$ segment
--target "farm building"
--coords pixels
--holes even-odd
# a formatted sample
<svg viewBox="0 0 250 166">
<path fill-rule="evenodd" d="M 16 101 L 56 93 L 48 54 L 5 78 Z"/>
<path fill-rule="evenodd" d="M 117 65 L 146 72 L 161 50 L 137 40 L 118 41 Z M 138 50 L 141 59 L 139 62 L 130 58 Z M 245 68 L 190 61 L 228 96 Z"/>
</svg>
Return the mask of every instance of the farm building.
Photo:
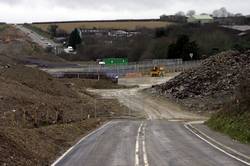
<svg viewBox="0 0 250 166">
<path fill-rule="evenodd" d="M 117 37 L 115 38 L 120 37 L 128 37 L 126 38 L 134 36 L 138 34 L 139 34 L 139 32 L 133 31 L 118 30 L 111 30 L 108 35 L 108 36 L 113 37 Z"/>
<path fill-rule="evenodd" d="M 130 31 L 118 29 L 114 30 L 115 29 L 80 29 L 82 35 L 86 37 L 86 36 L 88 37 L 92 36 L 93 37 L 113 37 L 117 38 L 126 37 L 126 38 L 135 36 L 136 35 L 140 33 L 136 31 Z"/>
<path fill-rule="evenodd" d="M 188 23 L 197 23 L 202 24 L 213 23 L 214 21 L 213 17 L 212 17 L 209 15 L 193 15 L 195 16 L 190 16 L 187 20 Z"/>
</svg>

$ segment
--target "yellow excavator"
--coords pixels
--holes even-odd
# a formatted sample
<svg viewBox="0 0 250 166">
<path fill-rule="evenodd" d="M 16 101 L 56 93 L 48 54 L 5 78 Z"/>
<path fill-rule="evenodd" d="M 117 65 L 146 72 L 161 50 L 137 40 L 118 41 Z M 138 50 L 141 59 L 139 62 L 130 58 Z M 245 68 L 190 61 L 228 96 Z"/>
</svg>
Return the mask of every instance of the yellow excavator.
<svg viewBox="0 0 250 166">
<path fill-rule="evenodd" d="M 163 67 L 154 66 L 151 70 L 150 74 L 152 78 L 153 77 L 163 77 L 165 75 L 165 71 Z"/>
</svg>

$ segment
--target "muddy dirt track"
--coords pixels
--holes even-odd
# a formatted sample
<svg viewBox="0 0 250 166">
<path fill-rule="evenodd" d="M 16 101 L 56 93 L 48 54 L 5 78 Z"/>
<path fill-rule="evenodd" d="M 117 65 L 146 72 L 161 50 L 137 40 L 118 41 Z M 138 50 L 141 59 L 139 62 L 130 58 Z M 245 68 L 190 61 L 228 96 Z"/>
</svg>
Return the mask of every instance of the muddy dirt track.
<svg viewBox="0 0 250 166">
<path fill-rule="evenodd" d="M 146 118 L 150 120 L 155 119 L 162 119 L 171 120 L 175 121 L 180 120 L 184 121 L 189 120 L 199 120 L 207 118 L 185 111 L 183 111 L 181 107 L 169 101 L 154 97 L 144 93 L 142 90 L 149 87 L 153 84 L 158 84 L 164 82 L 177 74 L 173 74 L 168 77 L 162 78 L 155 78 L 147 77 L 139 79 L 121 79 L 118 84 L 134 85 L 136 84 L 140 86 L 137 88 L 128 89 L 108 90 L 89 90 L 90 92 L 100 94 L 104 98 L 114 98 L 118 99 L 121 103 L 130 108 L 132 112 L 139 112 L 143 114 Z"/>
</svg>

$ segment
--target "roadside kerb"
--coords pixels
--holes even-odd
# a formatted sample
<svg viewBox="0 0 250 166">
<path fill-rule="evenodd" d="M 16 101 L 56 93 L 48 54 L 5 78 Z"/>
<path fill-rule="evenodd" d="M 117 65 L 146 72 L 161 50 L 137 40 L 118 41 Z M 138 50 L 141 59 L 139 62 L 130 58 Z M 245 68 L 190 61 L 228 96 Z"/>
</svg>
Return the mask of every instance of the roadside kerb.
<svg viewBox="0 0 250 166">
<path fill-rule="evenodd" d="M 214 148 L 218 150 L 232 158 L 246 165 L 250 166 L 250 156 L 248 156 L 239 152 L 238 151 L 227 146 L 217 141 L 204 133 L 193 126 L 193 124 L 202 124 L 205 122 L 203 121 L 192 121 L 194 122 L 189 122 L 184 124 L 184 127 L 199 138 L 205 142 L 210 145 Z"/>
</svg>

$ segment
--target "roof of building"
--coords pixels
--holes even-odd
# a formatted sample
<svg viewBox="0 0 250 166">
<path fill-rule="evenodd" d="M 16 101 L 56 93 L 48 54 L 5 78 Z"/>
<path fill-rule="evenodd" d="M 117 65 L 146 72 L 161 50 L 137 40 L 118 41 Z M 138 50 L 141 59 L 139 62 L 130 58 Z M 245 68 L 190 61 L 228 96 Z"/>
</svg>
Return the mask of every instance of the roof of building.
<svg viewBox="0 0 250 166">
<path fill-rule="evenodd" d="M 211 20 L 214 18 L 209 15 L 194 15 L 192 16 L 191 17 L 198 20 Z"/>
</svg>

